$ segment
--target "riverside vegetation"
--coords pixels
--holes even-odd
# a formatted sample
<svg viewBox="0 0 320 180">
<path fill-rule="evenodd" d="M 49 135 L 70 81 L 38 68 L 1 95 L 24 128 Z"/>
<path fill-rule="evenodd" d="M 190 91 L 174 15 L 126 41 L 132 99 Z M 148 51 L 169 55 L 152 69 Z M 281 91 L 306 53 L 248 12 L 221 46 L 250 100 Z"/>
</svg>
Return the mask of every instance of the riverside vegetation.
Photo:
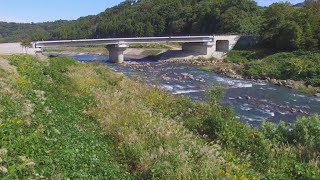
<svg viewBox="0 0 320 180">
<path fill-rule="evenodd" d="M 268 49 L 252 49 L 250 50 L 233 50 L 229 52 L 223 62 L 203 67 L 203 69 L 216 71 L 228 75 L 237 77 L 239 74 L 241 78 L 246 78 L 260 80 L 266 80 L 271 83 L 288 86 L 309 94 L 315 94 L 320 91 L 320 53 L 307 51 L 279 52 Z M 290 85 L 286 83 L 280 83 L 287 80 L 294 81 Z"/>
<path fill-rule="evenodd" d="M 316 115 L 312 117 L 301 117 L 292 125 L 264 123 L 260 130 L 241 123 L 236 117 L 231 108 L 226 108 L 219 105 L 217 100 L 224 94 L 220 86 L 213 86 L 208 92 L 211 102 L 193 102 L 187 98 L 171 96 L 159 89 L 152 88 L 140 82 L 129 80 L 122 75 L 113 72 L 103 65 L 82 63 L 63 57 L 52 58 L 16 55 L 3 57 L 0 63 L 0 179 L 42 178 L 100 179 L 104 178 L 113 179 L 317 179 L 320 175 L 320 167 L 320 117 Z"/>
</svg>

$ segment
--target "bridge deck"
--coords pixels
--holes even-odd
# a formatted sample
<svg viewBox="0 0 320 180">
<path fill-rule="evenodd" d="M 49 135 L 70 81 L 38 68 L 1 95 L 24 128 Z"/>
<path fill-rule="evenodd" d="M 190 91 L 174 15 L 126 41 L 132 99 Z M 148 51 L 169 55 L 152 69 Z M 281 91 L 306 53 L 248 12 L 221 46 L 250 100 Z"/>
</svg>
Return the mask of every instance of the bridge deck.
<svg viewBox="0 0 320 180">
<path fill-rule="evenodd" d="M 35 43 L 36 48 L 54 47 L 63 46 L 78 46 L 97 45 L 119 45 L 126 44 L 159 43 L 175 42 L 184 43 L 188 43 L 186 42 L 194 43 L 198 43 L 213 42 L 214 38 L 214 36 L 171 36 L 169 37 L 148 37 L 126 38 L 118 38 L 96 39 L 92 39 L 70 40 L 48 41 L 39 41 Z"/>
</svg>

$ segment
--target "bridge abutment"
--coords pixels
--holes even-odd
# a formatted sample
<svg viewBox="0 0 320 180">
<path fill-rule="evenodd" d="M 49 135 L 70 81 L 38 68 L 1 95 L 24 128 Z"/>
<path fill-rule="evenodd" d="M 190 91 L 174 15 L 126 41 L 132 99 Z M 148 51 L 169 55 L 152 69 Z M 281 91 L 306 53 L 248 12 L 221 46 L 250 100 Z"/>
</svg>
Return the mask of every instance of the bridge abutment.
<svg viewBox="0 0 320 180">
<path fill-rule="evenodd" d="M 124 61 L 124 52 L 128 47 L 128 45 L 124 44 L 119 44 L 117 45 L 107 45 L 106 48 L 108 49 L 109 53 L 109 61 L 115 63 L 123 63 Z"/>
</svg>

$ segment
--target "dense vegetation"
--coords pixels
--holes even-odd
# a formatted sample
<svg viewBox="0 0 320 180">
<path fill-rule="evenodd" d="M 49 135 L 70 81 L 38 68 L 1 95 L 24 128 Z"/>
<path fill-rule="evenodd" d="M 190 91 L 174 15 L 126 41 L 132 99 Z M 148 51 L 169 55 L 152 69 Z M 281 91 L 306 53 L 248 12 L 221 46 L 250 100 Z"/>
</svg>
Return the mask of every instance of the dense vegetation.
<svg viewBox="0 0 320 180">
<path fill-rule="evenodd" d="M 311 0 L 306 2 L 302 8 L 296 8 L 289 4 L 285 3 L 274 4 L 267 8 L 263 13 L 264 21 L 262 24 L 261 33 L 262 39 L 265 47 L 269 47 L 274 48 L 280 50 L 295 50 L 299 49 L 310 50 L 320 50 L 320 2 Z"/>
<path fill-rule="evenodd" d="M 131 36 L 149 36 L 168 35 L 191 34 L 242 33 L 260 36 L 264 47 L 270 47 L 282 50 L 290 50 L 301 49 L 316 50 L 320 49 L 320 2 L 309 0 L 301 7 L 295 7 L 288 3 L 276 3 L 267 8 L 259 7 L 254 0 L 126 0 L 117 6 L 110 8 L 95 16 L 89 16 L 80 18 L 74 21 L 60 21 L 44 23 L 28 24 L 0 23 L 0 42 L 20 40 L 24 38 L 31 38 L 32 40 L 63 39 L 93 38 Z"/>
<path fill-rule="evenodd" d="M 59 21 L 50 23 L 23 24 L 7 23 L 0 23 L 0 41 L 6 41 L 19 40 L 28 36 L 34 40 L 49 39 L 66 39 L 89 38 L 109 37 L 118 36 L 148 36 L 178 34 L 203 34 L 222 33 L 227 32 L 256 33 L 257 29 L 254 22 L 256 17 L 260 18 L 261 8 L 257 6 L 255 2 L 251 0 L 225 0 L 221 1 L 207 0 L 126 0 L 117 6 L 107 9 L 103 12 L 95 16 L 82 17 L 75 21 Z"/>
<path fill-rule="evenodd" d="M 117 74 L 101 65 L 80 63 L 67 58 L 50 58 L 26 56 L 8 56 L 0 61 L 0 179 L 40 178 L 59 179 L 142 179 L 214 179 L 218 178 L 235 179 L 317 179 L 320 175 L 319 169 L 320 131 L 320 117 L 299 118 L 296 124 L 288 126 L 281 122 L 279 126 L 265 122 L 260 131 L 240 122 L 229 108 L 220 107 L 217 100 L 223 94 L 220 87 L 215 86 L 208 93 L 211 99 L 210 103 L 196 103 L 184 97 L 173 97 L 161 91 L 127 79 L 123 75 Z"/>
<path fill-rule="evenodd" d="M 1 22 L 1 18 L 0 20 L 0 43 L 5 42 L 14 42 L 21 41 L 27 39 L 35 40 L 50 39 L 52 34 L 53 30 L 70 21 L 59 21 L 43 23 L 30 23 L 32 24 L 24 23 L 11 23 Z"/>
<path fill-rule="evenodd" d="M 302 81 L 305 86 L 310 87 L 309 90 L 302 87 L 295 87 L 297 88 L 312 94 L 317 92 L 317 88 L 311 88 L 310 86 L 316 87 L 320 87 L 320 53 L 316 52 L 299 51 L 289 52 L 275 52 L 274 50 L 266 49 L 255 49 L 251 50 L 233 50 L 228 53 L 228 56 L 224 62 L 233 63 L 240 65 L 236 71 L 244 76 L 248 78 L 259 79 L 268 79 L 289 80 Z"/>
</svg>

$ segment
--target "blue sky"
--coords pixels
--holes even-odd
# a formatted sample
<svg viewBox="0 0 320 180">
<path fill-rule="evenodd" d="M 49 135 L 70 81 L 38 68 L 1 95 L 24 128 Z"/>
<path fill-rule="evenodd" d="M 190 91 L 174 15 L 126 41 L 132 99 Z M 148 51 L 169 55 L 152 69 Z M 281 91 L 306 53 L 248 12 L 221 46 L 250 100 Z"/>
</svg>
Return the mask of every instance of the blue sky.
<svg viewBox="0 0 320 180">
<path fill-rule="evenodd" d="M 0 21 L 13 22 L 40 22 L 57 20 L 62 19 L 68 19 L 66 20 L 76 19 L 82 16 L 90 15 L 94 15 L 99 13 L 103 11 L 107 8 L 118 4 L 123 0 L 1 0 L 0 11 Z M 274 2 L 279 2 L 279 0 L 257 0 L 258 4 L 262 6 L 266 6 Z M 304 0 L 287 0 L 293 4 L 295 4 L 300 2 Z"/>
</svg>

